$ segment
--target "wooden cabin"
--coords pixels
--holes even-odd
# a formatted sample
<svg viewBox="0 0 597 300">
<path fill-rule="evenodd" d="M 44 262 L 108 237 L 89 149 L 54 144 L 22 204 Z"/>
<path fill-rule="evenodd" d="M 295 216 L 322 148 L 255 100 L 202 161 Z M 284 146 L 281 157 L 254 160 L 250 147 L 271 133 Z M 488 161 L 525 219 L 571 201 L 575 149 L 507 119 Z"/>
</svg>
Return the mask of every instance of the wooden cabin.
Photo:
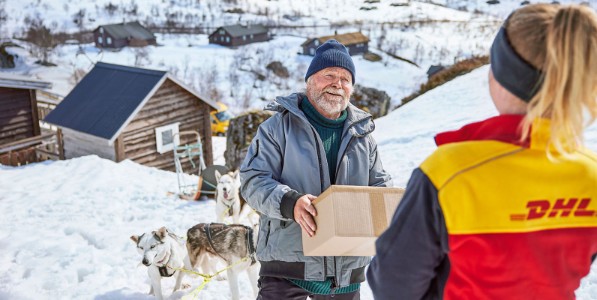
<svg viewBox="0 0 597 300">
<path fill-rule="evenodd" d="M 0 164 L 16 166 L 22 165 L 47 159 L 47 156 L 39 155 L 39 151 L 43 151 L 40 146 L 52 143 L 52 149 L 57 150 L 53 158 L 59 159 L 59 145 L 55 132 L 45 132 L 40 128 L 37 101 L 37 92 L 41 90 L 47 90 L 52 87 L 52 83 L 6 73 L 0 73 Z"/>
<path fill-rule="evenodd" d="M 364 35 L 360 32 L 352 32 L 354 33 L 337 34 L 315 38 L 311 38 L 306 40 L 301 46 L 303 50 L 303 54 L 306 55 L 314 56 L 317 48 L 322 44 L 331 39 L 334 39 L 345 46 L 348 50 L 350 55 L 364 54 L 368 52 L 368 48 L 369 38 Z"/>
<path fill-rule="evenodd" d="M 445 67 L 441 65 L 431 65 L 428 69 L 426 73 L 428 77 L 428 79 L 445 69 Z"/>
<path fill-rule="evenodd" d="M 197 143 L 196 137 L 191 135 L 178 135 L 184 131 L 194 131 L 200 134 L 205 165 L 213 165 L 213 156 L 211 135 L 210 112 L 218 109 L 216 104 L 201 96 L 164 71 L 151 70 L 98 62 L 93 68 L 44 120 L 62 129 L 65 159 L 94 154 L 117 162 L 128 159 L 144 165 L 171 171 L 175 170 L 173 150 L 176 145 L 192 144 Z M 183 170 L 196 173 L 198 166 L 193 166 L 187 159 L 183 164 Z"/>
<path fill-rule="evenodd" d="M 97 27 L 93 32 L 95 45 L 99 48 L 111 48 L 118 49 L 126 46 L 137 47 L 142 47 L 150 45 L 155 45 L 157 44 L 155 35 L 150 31 L 135 20 L 134 22 L 104 25 Z"/>
<path fill-rule="evenodd" d="M 217 44 L 230 47 L 235 47 L 252 43 L 267 41 L 271 39 L 267 28 L 262 25 L 232 25 L 230 26 L 223 26 L 216 29 L 208 38 L 210 44 Z"/>
</svg>

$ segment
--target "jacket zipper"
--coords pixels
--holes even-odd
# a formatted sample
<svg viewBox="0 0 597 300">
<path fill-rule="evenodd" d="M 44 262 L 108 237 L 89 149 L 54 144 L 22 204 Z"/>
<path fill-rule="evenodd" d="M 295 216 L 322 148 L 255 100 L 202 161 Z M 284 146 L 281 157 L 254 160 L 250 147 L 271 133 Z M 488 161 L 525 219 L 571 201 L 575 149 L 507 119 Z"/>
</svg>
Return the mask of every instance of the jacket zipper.
<svg viewBox="0 0 597 300">
<path fill-rule="evenodd" d="M 318 141 L 318 137 L 317 133 L 313 127 L 311 126 L 314 137 L 316 144 L 317 153 L 320 177 L 320 181 L 321 183 L 320 187 L 320 191 L 323 192 L 324 186 L 324 182 L 322 162 L 320 150 L 320 145 Z M 323 276 L 324 274 L 324 281 L 327 277 L 327 260 L 325 256 L 323 257 L 324 263 L 324 271 Z"/>
<path fill-rule="evenodd" d="M 354 138 L 354 136 L 351 136 L 351 137 L 342 155 L 339 157 L 338 162 L 336 168 L 336 182 L 335 182 L 336 184 L 339 176 L 338 175 L 339 167 L 344 156 L 345 156 L 348 149 Z"/>
<path fill-rule="evenodd" d="M 337 272 L 336 262 L 336 258 L 334 257 L 333 256 L 334 266 L 334 277 L 332 278 L 331 287 L 331 294 L 333 295 L 338 287 Z"/>
</svg>

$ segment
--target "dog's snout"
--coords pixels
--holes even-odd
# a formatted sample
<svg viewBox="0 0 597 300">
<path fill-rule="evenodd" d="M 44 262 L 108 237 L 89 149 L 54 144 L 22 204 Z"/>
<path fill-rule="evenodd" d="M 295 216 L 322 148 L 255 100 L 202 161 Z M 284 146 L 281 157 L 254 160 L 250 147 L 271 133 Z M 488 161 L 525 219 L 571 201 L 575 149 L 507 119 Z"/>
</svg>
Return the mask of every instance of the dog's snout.
<svg viewBox="0 0 597 300">
<path fill-rule="evenodd" d="M 145 266 L 149 266 L 150 264 L 148 259 L 144 258 L 142 261 L 142 262 Z"/>
</svg>

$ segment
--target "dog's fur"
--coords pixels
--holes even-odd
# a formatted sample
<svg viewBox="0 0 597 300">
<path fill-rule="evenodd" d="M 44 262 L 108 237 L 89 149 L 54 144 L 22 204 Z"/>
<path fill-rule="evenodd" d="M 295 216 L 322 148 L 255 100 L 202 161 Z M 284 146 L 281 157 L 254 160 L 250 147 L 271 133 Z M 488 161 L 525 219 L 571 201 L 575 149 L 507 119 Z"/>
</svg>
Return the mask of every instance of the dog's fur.
<svg viewBox="0 0 597 300">
<path fill-rule="evenodd" d="M 234 224 L 238 224 L 241 223 L 241 219 L 246 219 L 245 223 L 252 227 L 257 223 L 250 216 L 252 209 L 240 195 L 240 184 L 239 171 L 229 172 L 226 174 L 220 174 L 216 169 L 215 174 L 217 182 L 215 199 L 216 197 L 216 210 L 217 222 L 224 223 L 225 219 L 231 216 Z"/>
<path fill-rule="evenodd" d="M 148 274 L 151 281 L 151 286 L 149 294 L 155 294 L 157 299 L 163 299 L 161 284 L 161 279 L 164 277 L 176 276 L 176 281 L 173 292 L 175 292 L 180 288 L 182 279 L 184 272 L 172 268 L 179 268 L 190 269 L 191 264 L 185 248 L 177 236 L 171 233 L 164 227 L 155 231 L 147 232 L 139 236 L 135 235 L 130 237 L 133 242 L 135 242 L 139 253 L 143 255 L 141 263 L 148 267 Z M 160 267 L 162 272 L 164 276 L 160 274 Z"/>
<path fill-rule="evenodd" d="M 255 298 L 257 295 L 257 281 L 259 269 L 259 264 L 255 259 L 255 244 L 257 233 L 253 228 L 247 226 L 235 224 L 230 225 L 220 224 L 212 224 L 200 223 L 189 229 L 187 233 L 187 248 L 190 261 L 193 268 L 201 267 L 202 270 L 212 273 L 213 269 L 210 263 L 215 258 L 220 260 L 227 266 L 234 265 L 227 270 L 227 276 L 232 297 L 233 300 L 239 300 L 238 273 L 246 269 Z M 248 256 L 248 261 L 238 262 Z"/>
</svg>

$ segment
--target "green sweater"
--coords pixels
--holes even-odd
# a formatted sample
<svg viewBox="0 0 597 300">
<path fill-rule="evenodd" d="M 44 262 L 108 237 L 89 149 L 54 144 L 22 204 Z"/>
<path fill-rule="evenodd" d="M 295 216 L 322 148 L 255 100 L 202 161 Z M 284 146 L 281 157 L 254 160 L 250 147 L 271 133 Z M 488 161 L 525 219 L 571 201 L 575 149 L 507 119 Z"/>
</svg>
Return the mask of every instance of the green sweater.
<svg viewBox="0 0 597 300">
<path fill-rule="evenodd" d="M 307 117 L 312 126 L 313 126 L 319 135 L 324 147 L 326 159 L 327 159 L 331 183 L 335 183 L 336 173 L 336 168 L 342 133 L 344 125 L 347 115 L 347 111 L 345 110 L 341 113 L 340 117 L 334 120 L 326 118 L 319 113 L 314 106 L 310 103 L 308 99 L 304 98 L 299 105 L 301 109 Z"/>
<path fill-rule="evenodd" d="M 332 120 L 321 115 L 309 101 L 307 98 L 303 98 L 300 104 L 301 109 L 307 117 L 310 123 L 315 129 L 322 140 L 328 165 L 331 183 L 334 183 L 336 176 L 336 168 L 342 133 L 347 114 L 346 110 L 343 111 L 338 119 Z M 332 277 L 328 277 L 325 281 L 309 281 L 293 279 L 288 280 L 313 294 L 324 295 L 349 293 L 357 291 L 360 287 L 360 283 L 351 284 L 348 286 L 336 289 L 332 292 Z"/>
</svg>

